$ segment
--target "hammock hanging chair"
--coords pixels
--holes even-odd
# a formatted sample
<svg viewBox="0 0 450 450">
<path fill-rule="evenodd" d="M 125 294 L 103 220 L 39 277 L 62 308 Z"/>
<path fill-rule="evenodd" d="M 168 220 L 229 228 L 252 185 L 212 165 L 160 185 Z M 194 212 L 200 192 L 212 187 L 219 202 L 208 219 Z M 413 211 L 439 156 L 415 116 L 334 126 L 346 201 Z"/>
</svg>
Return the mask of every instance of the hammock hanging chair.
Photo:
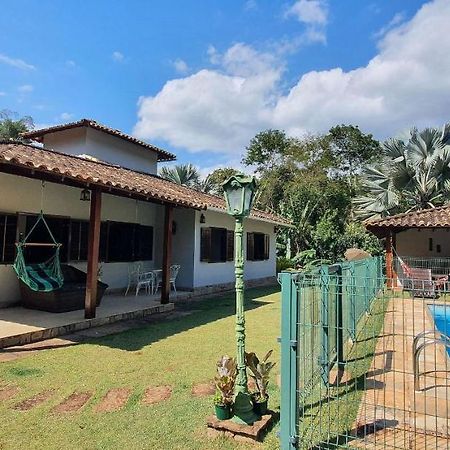
<svg viewBox="0 0 450 450">
<path fill-rule="evenodd" d="M 60 259 L 60 250 L 61 244 L 56 241 L 41 211 L 35 223 L 25 238 L 16 244 L 17 250 L 17 254 L 13 266 L 18 278 L 32 290 L 38 292 L 49 292 L 62 287 L 64 283 L 64 279 L 61 268 Z M 36 264 L 26 264 L 24 252 L 26 247 L 54 247 L 55 252 L 47 261 Z M 44 224 L 52 242 L 50 243 L 45 243 L 27 242 L 40 221 Z"/>
</svg>

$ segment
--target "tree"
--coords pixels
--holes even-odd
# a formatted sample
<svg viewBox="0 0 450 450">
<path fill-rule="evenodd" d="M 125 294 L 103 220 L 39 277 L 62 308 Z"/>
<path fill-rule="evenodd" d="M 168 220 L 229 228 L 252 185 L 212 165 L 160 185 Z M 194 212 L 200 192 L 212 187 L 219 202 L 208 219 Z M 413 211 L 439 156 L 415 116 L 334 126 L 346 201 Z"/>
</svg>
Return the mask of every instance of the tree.
<svg viewBox="0 0 450 450">
<path fill-rule="evenodd" d="M 284 131 L 269 129 L 258 133 L 250 142 L 246 149 L 246 154 L 241 162 L 248 166 L 256 166 L 256 171 L 261 174 L 266 171 L 276 168 L 285 162 L 286 158 L 294 153 L 295 140 L 287 136 Z"/>
<path fill-rule="evenodd" d="M 202 191 L 205 192 L 220 196 L 223 196 L 223 191 L 222 184 L 229 178 L 233 175 L 235 175 L 240 172 L 236 169 L 230 167 L 226 167 L 217 169 L 212 172 L 203 180 L 202 185 Z"/>
<path fill-rule="evenodd" d="M 21 133 L 26 132 L 35 127 L 32 119 L 30 116 L 26 116 L 19 118 L 17 114 L 7 110 L 2 110 L 0 113 L 0 140 L 15 140 L 22 141 Z"/>
<path fill-rule="evenodd" d="M 382 144 L 382 162 L 375 166 L 368 166 L 365 170 L 362 183 L 363 194 L 354 201 L 357 213 L 361 218 L 378 217 L 407 211 L 427 209 L 441 205 L 450 199 L 450 122 L 441 129 L 429 128 L 419 131 L 415 128 L 411 130 L 409 140 L 391 139 Z"/>
<path fill-rule="evenodd" d="M 163 167 L 160 171 L 159 175 L 163 178 L 178 184 L 194 188 L 199 188 L 200 182 L 200 175 L 197 168 L 193 165 L 189 163 L 190 164 L 185 164 L 177 165 L 169 167 Z"/>
<path fill-rule="evenodd" d="M 364 166 L 374 161 L 381 154 L 381 147 L 379 142 L 373 138 L 372 134 L 365 134 L 361 132 L 357 126 L 349 125 L 338 125 L 329 130 L 328 135 L 331 155 L 333 159 L 333 165 L 342 175 L 352 177 L 361 171 Z"/>
</svg>

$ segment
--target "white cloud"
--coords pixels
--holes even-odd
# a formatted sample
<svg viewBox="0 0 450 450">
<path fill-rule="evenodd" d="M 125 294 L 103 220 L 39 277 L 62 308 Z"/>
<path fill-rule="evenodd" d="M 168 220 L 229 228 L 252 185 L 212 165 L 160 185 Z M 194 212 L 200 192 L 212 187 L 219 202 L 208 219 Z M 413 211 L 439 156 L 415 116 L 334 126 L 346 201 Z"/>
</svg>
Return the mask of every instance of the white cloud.
<svg viewBox="0 0 450 450">
<path fill-rule="evenodd" d="M 65 64 L 66 64 L 67 67 L 72 68 L 76 67 L 76 62 L 72 60 L 67 60 Z"/>
<path fill-rule="evenodd" d="M 292 16 L 296 17 L 298 21 L 306 24 L 315 25 L 326 25 L 328 21 L 328 10 L 327 3 L 323 0 L 298 0 L 287 10 L 285 14 L 287 17 Z"/>
<path fill-rule="evenodd" d="M 298 0 L 286 10 L 284 16 L 287 18 L 294 17 L 301 23 L 306 26 L 305 30 L 298 40 L 299 41 L 297 45 L 301 45 L 319 43 L 326 44 L 326 26 L 328 22 L 328 4 L 326 0 Z"/>
<path fill-rule="evenodd" d="M 202 70 L 185 78 L 168 81 L 160 92 L 153 97 L 142 97 L 139 101 L 139 120 L 134 129 L 135 134 L 143 138 L 161 138 L 176 146 L 187 148 L 192 151 L 206 150 L 235 152 L 241 150 L 243 141 L 249 139 L 255 130 L 269 126 L 273 102 L 276 98 L 276 87 L 284 67 L 272 55 L 261 53 L 243 44 L 235 44 L 222 55 L 215 51 L 214 58 L 220 66 L 219 70 Z"/>
<path fill-rule="evenodd" d="M 32 92 L 34 89 L 34 87 L 33 86 L 29 84 L 25 84 L 18 87 L 17 90 L 22 94 L 24 94 Z"/>
<path fill-rule="evenodd" d="M 0 63 L 1 63 L 23 70 L 34 70 L 37 68 L 33 65 L 28 63 L 21 59 L 8 57 L 8 56 L 4 54 L 0 54 Z"/>
<path fill-rule="evenodd" d="M 387 32 L 395 27 L 405 20 L 405 16 L 404 12 L 400 12 L 395 14 L 391 20 L 384 26 L 374 34 L 374 37 L 378 39 L 383 37 Z"/>
<path fill-rule="evenodd" d="M 178 58 L 172 63 L 177 73 L 181 74 L 185 74 L 189 72 L 189 67 L 187 63 L 183 60 Z"/>
<path fill-rule="evenodd" d="M 247 0 L 244 4 L 244 10 L 246 11 L 257 10 L 258 8 L 258 4 L 256 0 Z"/>
<path fill-rule="evenodd" d="M 66 121 L 67 121 L 73 118 L 73 114 L 67 112 L 63 112 L 59 117 L 61 120 Z"/>
<path fill-rule="evenodd" d="M 0 96 L 6 96 L 7 95 L 6 92 L 0 91 Z"/>
<path fill-rule="evenodd" d="M 118 51 L 114 51 L 111 56 L 114 62 L 119 62 L 119 63 L 124 61 L 124 54 Z"/>
<path fill-rule="evenodd" d="M 387 137 L 412 126 L 440 125 L 450 119 L 448 109 L 450 102 L 450 39 L 445 38 L 450 18 L 450 1 L 436 0 L 423 6 L 411 20 L 389 30 L 378 43 L 378 54 L 364 66 L 348 71 L 339 68 L 305 73 L 287 92 L 281 90 L 284 65 L 275 54 L 259 52 L 246 44 L 236 44 L 222 54 L 212 47 L 208 51 L 209 57 L 218 66 L 214 69 L 204 69 L 187 77 L 168 81 L 157 95 L 139 98 L 138 119 L 134 132 L 141 138 L 162 139 L 174 146 L 182 147 L 194 152 L 203 151 L 227 152 L 232 157 L 240 154 L 256 132 L 271 127 L 285 129 L 289 134 L 300 135 L 307 132 L 322 132 L 339 123 L 357 124 L 365 131 L 374 133 L 379 138 Z"/>
</svg>

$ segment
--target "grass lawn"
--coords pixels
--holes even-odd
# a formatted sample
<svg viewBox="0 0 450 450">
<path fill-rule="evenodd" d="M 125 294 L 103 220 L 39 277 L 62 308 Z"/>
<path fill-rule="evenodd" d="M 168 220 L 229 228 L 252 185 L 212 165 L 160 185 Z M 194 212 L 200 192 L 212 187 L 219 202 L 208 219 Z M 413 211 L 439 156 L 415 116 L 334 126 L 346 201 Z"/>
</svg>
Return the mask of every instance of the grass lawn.
<svg viewBox="0 0 450 450">
<path fill-rule="evenodd" d="M 227 439 L 209 439 L 206 434 L 205 420 L 213 411 L 212 397 L 192 397 L 191 391 L 193 384 L 209 382 L 215 374 L 215 362 L 223 354 L 235 355 L 234 324 L 234 294 L 195 302 L 195 312 L 190 315 L 150 324 L 142 328 L 100 338 L 69 347 L 42 351 L 18 360 L 0 363 L 0 383 L 19 386 L 19 393 L 13 398 L 0 403 L 0 449 L 166 449 L 225 449 L 246 448 L 244 444 Z M 280 296 L 278 288 L 256 288 L 247 292 L 247 349 L 261 355 L 270 349 L 274 349 L 273 359 L 277 361 L 269 388 L 271 409 L 279 410 L 279 393 L 275 381 L 279 368 L 279 345 L 276 339 L 280 333 Z M 126 387 L 133 391 L 129 401 L 119 412 L 95 413 L 94 408 L 110 388 Z M 75 391 L 91 391 L 95 394 L 79 412 L 58 414 L 51 409 Z M 142 405 L 142 397 L 147 386 L 171 385 L 174 390 L 170 399 L 154 405 Z M 21 412 L 11 408 L 16 403 L 48 389 L 55 389 L 54 395 L 40 406 Z M 279 447 L 274 428 L 266 438 L 262 448 L 275 449 Z"/>
</svg>

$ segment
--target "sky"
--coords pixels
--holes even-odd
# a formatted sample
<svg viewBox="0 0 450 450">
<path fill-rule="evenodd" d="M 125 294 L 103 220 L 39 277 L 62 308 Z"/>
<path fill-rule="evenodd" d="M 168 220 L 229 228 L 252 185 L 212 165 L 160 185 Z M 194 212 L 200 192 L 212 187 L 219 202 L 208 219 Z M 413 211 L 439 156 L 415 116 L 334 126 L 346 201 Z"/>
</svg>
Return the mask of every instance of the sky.
<svg viewBox="0 0 450 450">
<path fill-rule="evenodd" d="M 325 132 L 332 126 L 343 123 L 356 125 L 379 139 L 404 135 L 410 127 L 441 126 L 450 119 L 450 33 L 450 0 L 421 1 L 417 0 L 292 0 L 288 1 L 252 0 L 182 0 L 178 1 L 98 0 L 87 2 L 79 0 L 2 0 L 0 23 L 0 108 L 31 116 L 38 127 L 90 118 L 150 142 L 176 154 L 180 163 L 193 162 L 205 174 L 218 167 L 239 165 L 246 146 L 255 134 L 269 128 L 282 129 L 292 136 Z"/>
</svg>

